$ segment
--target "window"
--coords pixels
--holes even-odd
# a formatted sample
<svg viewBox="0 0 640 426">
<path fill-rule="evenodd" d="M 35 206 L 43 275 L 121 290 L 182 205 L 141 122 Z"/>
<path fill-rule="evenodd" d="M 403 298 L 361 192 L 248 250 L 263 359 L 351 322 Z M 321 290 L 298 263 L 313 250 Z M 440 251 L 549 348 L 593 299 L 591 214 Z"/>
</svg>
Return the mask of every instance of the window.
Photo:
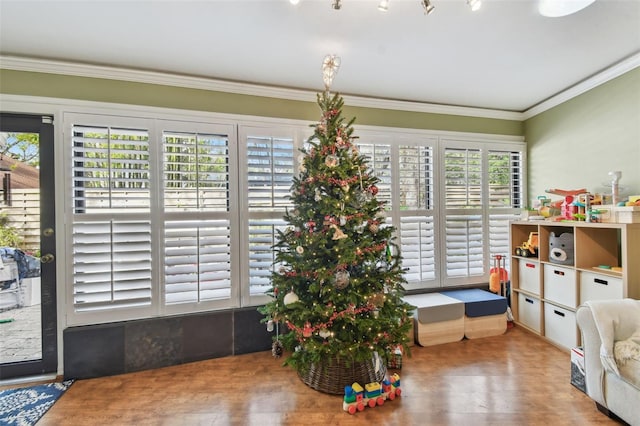
<svg viewBox="0 0 640 426">
<path fill-rule="evenodd" d="M 241 153 L 244 169 L 241 180 L 244 205 L 246 206 L 247 218 L 242 224 L 244 245 L 243 254 L 246 258 L 243 268 L 248 280 L 248 287 L 243 297 L 243 304 L 252 304 L 263 303 L 267 300 L 265 294 L 271 285 L 271 273 L 280 266 L 275 263 L 275 253 L 271 247 L 275 244 L 278 231 L 283 231 L 287 223 L 282 219 L 287 209 L 293 206 L 289 198 L 290 191 L 293 179 L 297 172 L 294 168 L 294 153 L 297 149 L 294 140 L 294 132 L 275 128 L 242 126 L 240 130 L 240 137 L 242 142 Z"/>
<path fill-rule="evenodd" d="M 163 220 L 164 272 L 163 270 L 165 305 L 189 304 L 193 306 L 217 306 L 206 302 L 230 301 L 232 297 L 232 282 L 233 248 L 238 243 L 231 240 L 231 205 L 236 202 L 231 192 L 231 175 L 235 170 L 232 160 L 230 139 L 228 134 L 231 128 L 218 133 L 206 132 L 215 129 L 209 128 L 201 132 L 185 131 L 196 127 L 192 124 L 178 123 L 161 123 L 163 127 L 173 129 L 162 132 L 163 151 L 162 156 Z"/>
<path fill-rule="evenodd" d="M 73 287 L 72 302 L 77 312 L 119 308 L 150 307 L 152 298 L 152 267 L 150 200 L 150 165 L 149 132 L 143 128 L 74 125 L 72 131 L 72 193 L 73 217 L 72 236 Z"/>
<path fill-rule="evenodd" d="M 436 190 L 435 181 L 434 148 L 437 140 L 427 140 L 410 145 L 406 144 L 399 146 L 398 169 L 398 193 L 400 214 L 399 230 L 403 260 L 403 265 L 407 270 L 405 277 L 410 288 L 431 287 L 439 286 L 436 280 L 438 276 L 436 266 L 436 233 L 434 215 Z"/>
<path fill-rule="evenodd" d="M 309 135 L 308 124 L 284 125 L 264 119 L 262 124 L 238 123 L 217 124 L 194 119 L 181 121 L 128 116 L 66 113 L 64 119 L 65 160 L 70 165 L 65 194 L 67 201 L 67 237 L 68 325 L 77 325 L 264 304 L 273 271 L 278 269 L 273 248 L 279 232 L 289 225 L 282 218 L 293 207 L 289 196 L 300 158 L 299 149 Z M 358 150 L 366 157 L 372 173 L 379 178 L 377 198 L 386 202 L 385 223 L 397 228 L 396 241 L 402 253 L 407 289 L 439 288 L 488 282 L 493 256 L 501 253 L 508 260 L 508 221 L 517 218 L 524 201 L 525 152 L 523 143 L 472 135 L 460 141 L 432 132 L 369 128 L 356 128 Z"/>
</svg>

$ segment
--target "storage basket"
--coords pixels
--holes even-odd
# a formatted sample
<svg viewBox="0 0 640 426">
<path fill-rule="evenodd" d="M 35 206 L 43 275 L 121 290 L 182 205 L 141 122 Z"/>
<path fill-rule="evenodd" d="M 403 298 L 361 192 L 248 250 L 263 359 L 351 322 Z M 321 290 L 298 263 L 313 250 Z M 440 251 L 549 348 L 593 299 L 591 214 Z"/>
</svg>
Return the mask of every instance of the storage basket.
<svg viewBox="0 0 640 426">
<path fill-rule="evenodd" d="M 302 381 L 313 389 L 330 394 L 344 394 L 344 386 L 351 385 L 356 382 L 363 386 L 368 383 L 373 382 L 379 382 L 383 380 L 386 374 L 385 362 L 381 359 L 377 352 L 373 352 L 371 360 L 361 361 L 354 361 L 341 358 L 333 358 L 325 360 L 318 364 L 312 364 L 309 368 L 304 371 L 299 371 L 298 374 Z"/>
</svg>

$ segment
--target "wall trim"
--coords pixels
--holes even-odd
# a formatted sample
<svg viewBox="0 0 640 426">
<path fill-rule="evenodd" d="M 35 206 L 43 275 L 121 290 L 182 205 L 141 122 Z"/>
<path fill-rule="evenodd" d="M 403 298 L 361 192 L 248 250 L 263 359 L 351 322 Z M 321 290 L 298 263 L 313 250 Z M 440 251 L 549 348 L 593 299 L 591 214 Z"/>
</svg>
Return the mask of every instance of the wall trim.
<svg viewBox="0 0 640 426">
<path fill-rule="evenodd" d="M 123 68 L 42 59 L 0 55 L 0 68 L 19 71 L 48 73 L 82 77 L 97 78 L 197 89 L 308 102 L 315 102 L 316 92 L 304 90 L 276 87 L 247 83 L 220 80 L 208 78 Z M 345 105 L 359 107 L 439 114 L 496 119 L 523 121 L 561 104 L 617 77 L 640 66 L 640 51 L 595 75 L 522 112 L 456 106 L 373 98 L 343 94 Z"/>
<path fill-rule="evenodd" d="M 582 94 L 617 77 L 626 73 L 640 66 L 640 52 L 639 52 L 627 58 L 575 85 L 552 97 L 534 106 L 523 113 L 523 119 L 525 120 L 535 116 Z"/>
<path fill-rule="evenodd" d="M 246 95 L 267 97 L 316 103 L 316 91 L 285 88 L 191 76 L 123 68 L 41 59 L 0 55 L 0 68 L 19 71 L 47 73 L 83 77 L 97 78 L 144 83 L 223 92 Z M 360 107 L 427 113 L 521 121 L 523 117 L 521 112 L 424 103 L 373 98 L 343 94 L 345 105 Z"/>
</svg>

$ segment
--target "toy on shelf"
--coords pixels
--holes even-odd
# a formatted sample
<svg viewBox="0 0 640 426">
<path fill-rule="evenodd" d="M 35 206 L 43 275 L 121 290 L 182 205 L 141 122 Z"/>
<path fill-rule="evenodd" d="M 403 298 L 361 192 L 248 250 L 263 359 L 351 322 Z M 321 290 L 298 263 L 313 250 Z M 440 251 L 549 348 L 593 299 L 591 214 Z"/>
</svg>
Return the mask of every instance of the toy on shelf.
<svg viewBox="0 0 640 426">
<path fill-rule="evenodd" d="M 381 382 L 373 382 L 366 384 L 364 388 L 356 382 L 349 386 L 345 386 L 345 395 L 343 399 L 343 410 L 350 414 L 354 414 L 358 411 L 363 411 L 366 406 L 373 408 L 377 405 L 383 405 L 386 399 L 393 400 L 401 395 L 400 382 L 400 376 L 396 373 Z"/>
<path fill-rule="evenodd" d="M 555 232 L 551 232 L 549 236 L 549 261 L 553 263 L 567 265 L 572 265 L 574 261 L 574 238 L 573 233 L 565 232 L 558 235 Z"/>
<path fill-rule="evenodd" d="M 530 232 L 528 240 L 524 242 L 519 246 L 515 248 L 515 255 L 523 257 L 538 257 L 539 243 L 538 232 Z"/>
</svg>

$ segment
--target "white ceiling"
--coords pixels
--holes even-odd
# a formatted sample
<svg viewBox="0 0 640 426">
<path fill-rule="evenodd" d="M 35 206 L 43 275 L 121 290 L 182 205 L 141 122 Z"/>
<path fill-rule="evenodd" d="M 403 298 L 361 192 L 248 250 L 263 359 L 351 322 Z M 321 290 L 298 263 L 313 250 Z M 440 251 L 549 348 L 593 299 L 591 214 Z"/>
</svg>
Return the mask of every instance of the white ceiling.
<svg viewBox="0 0 640 426">
<path fill-rule="evenodd" d="M 524 111 L 619 62 L 640 52 L 640 0 L 599 0 L 576 14 L 559 18 L 547 18 L 538 14 L 535 0 L 485 0 L 480 11 L 472 13 L 464 0 L 431 0 L 437 9 L 430 15 L 425 16 L 419 0 L 391 0 L 388 13 L 377 11 L 378 0 L 342 0 L 342 10 L 333 10 L 331 0 L 303 0 L 295 7 L 288 0 L 180 1 L 119 1 L 115 0 L 51 1 L 0 0 L 0 55 L 51 59 L 165 72 L 279 87 L 322 91 L 321 63 L 326 54 L 337 54 L 343 60 L 332 89 L 346 95 L 515 111 Z"/>
</svg>

